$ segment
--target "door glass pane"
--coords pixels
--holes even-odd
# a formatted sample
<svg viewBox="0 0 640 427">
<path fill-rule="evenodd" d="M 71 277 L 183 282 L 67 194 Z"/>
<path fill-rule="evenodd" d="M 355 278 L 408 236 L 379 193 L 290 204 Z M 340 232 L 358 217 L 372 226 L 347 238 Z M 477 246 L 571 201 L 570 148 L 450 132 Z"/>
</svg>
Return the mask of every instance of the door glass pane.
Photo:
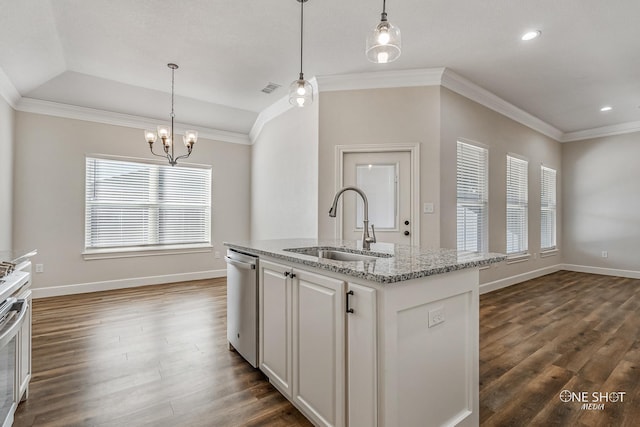
<svg viewBox="0 0 640 427">
<path fill-rule="evenodd" d="M 397 228 L 396 216 L 398 199 L 397 194 L 397 165 L 393 164 L 367 164 L 367 165 L 356 165 L 356 186 L 363 190 L 367 196 L 369 208 L 369 224 L 374 224 L 377 229 L 393 229 Z M 356 227 L 361 230 L 363 222 L 363 202 L 359 195 L 353 194 L 357 198 L 356 221 Z"/>
</svg>

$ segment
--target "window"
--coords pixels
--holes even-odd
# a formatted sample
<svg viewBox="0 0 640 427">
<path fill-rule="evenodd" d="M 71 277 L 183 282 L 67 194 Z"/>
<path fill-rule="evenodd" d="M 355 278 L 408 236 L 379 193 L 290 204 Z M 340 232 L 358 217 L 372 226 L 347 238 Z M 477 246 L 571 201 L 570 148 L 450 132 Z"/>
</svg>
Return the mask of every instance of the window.
<svg viewBox="0 0 640 427">
<path fill-rule="evenodd" d="M 488 188 L 487 182 L 488 160 L 488 151 L 478 146 L 458 141 L 457 146 L 457 250 L 482 252 L 487 250 Z"/>
<path fill-rule="evenodd" d="M 86 157 L 85 233 L 85 251 L 112 249 L 131 250 L 166 248 L 170 245 L 204 246 L 210 244 L 211 198 L 211 169 L 204 167 L 171 166 L 106 158 Z"/>
<path fill-rule="evenodd" d="M 507 180 L 506 184 L 507 200 L 507 210 L 506 214 L 507 230 L 507 234 L 506 251 L 508 255 L 526 254 L 528 247 L 528 161 L 507 154 Z"/>
<path fill-rule="evenodd" d="M 541 166 L 541 250 L 551 250 L 556 248 L 556 170 L 543 166 Z"/>
</svg>

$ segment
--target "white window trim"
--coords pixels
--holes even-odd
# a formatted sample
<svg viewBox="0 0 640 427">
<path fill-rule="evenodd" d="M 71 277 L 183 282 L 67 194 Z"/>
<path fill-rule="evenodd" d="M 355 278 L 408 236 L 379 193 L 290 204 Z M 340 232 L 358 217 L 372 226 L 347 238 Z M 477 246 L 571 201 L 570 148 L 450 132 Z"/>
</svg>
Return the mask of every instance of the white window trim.
<svg viewBox="0 0 640 427">
<path fill-rule="evenodd" d="M 209 242 L 203 243 L 179 244 L 136 246 L 104 248 L 90 249 L 85 248 L 81 253 L 84 260 L 90 260 L 124 258 L 155 256 L 169 255 L 212 252 L 214 247 L 212 236 L 212 228 L 210 225 L 209 234 Z M 143 163 L 165 166 L 167 162 L 155 159 L 141 158 L 103 154 L 91 153 L 85 155 L 85 164 L 87 158 L 92 158 Z M 211 165 L 190 163 L 182 163 L 183 166 L 187 166 L 193 168 L 207 169 L 211 170 L 211 178 L 213 181 L 213 170 Z M 83 217 L 86 217 L 86 199 L 85 202 L 85 211 Z"/>
</svg>

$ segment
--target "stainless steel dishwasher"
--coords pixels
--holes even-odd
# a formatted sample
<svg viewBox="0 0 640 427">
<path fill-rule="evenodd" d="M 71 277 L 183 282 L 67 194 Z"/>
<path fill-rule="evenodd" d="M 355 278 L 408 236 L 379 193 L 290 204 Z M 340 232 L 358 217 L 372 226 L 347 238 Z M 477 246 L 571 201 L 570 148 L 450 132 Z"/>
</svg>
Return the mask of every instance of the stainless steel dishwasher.
<svg viewBox="0 0 640 427">
<path fill-rule="evenodd" d="M 227 263 L 227 338 L 230 346 L 234 348 L 238 353 L 254 367 L 257 367 L 258 335 L 258 282 L 257 257 L 230 249 L 228 249 L 225 259 Z"/>
</svg>

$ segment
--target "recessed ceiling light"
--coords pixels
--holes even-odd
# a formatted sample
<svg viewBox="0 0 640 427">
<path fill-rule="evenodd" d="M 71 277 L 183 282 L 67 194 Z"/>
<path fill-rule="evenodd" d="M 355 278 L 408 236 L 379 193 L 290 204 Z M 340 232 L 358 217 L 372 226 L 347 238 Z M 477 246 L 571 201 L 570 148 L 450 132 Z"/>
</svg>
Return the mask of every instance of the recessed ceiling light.
<svg viewBox="0 0 640 427">
<path fill-rule="evenodd" d="M 540 30 L 537 30 L 533 31 L 529 31 L 522 35 L 521 40 L 526 41 L 532 40 L 540 36 L 541 35 L 541 31 Z"/>
<path fill-rule="evenodd" d="M 607 112 L 612 110 L 612 107 L 610 106 L 604 106 L 599 110 L 602 112 Z"/>
</svg>

